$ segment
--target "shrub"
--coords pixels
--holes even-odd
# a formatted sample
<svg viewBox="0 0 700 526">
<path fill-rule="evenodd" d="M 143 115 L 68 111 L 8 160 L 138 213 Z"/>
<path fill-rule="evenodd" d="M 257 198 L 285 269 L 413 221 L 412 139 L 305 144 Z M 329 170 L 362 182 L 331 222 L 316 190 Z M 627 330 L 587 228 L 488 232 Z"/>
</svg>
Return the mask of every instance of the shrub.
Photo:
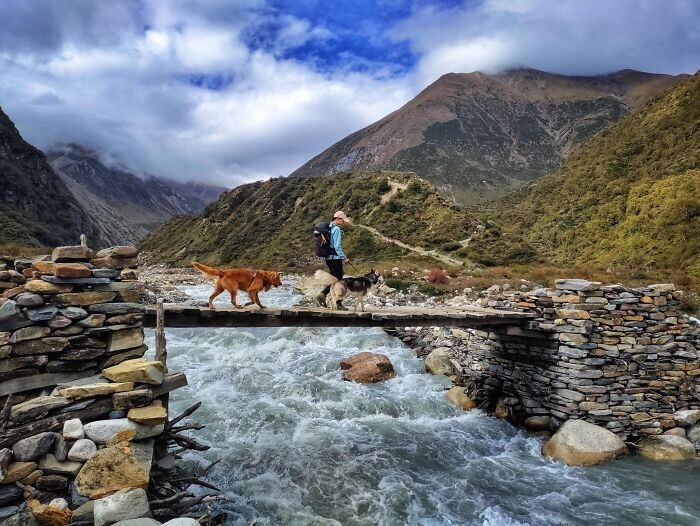
<svg viewBox="0 0 700 526">
<path fill-rule="evenodd" d="M 389 277 L 385 279 L 385 285 L 389 287 L 393 288 L 401 292 L 405 292 L 408 291 L 412 283 L 410 281 L 399 278 Z"/>
<path fill-rule="evenodd" d="M 426 280 L 430 283 L 444 284 L 448 282 L 448 276 L 447 272 L 443 269 L 439 267 L 435 267 L 431 269 Z"/>
<path fill-rule="evenodd" d="M 448 242 L 443 244 L 441 247 L 442 250 L 448 252 L 452 252 L 460 249 L 463 246 L 458 242 L 454 241 L 452 242 Z"/>
<path fill-rule="evenodd" d="M 447 293 L 450 290 L 446 287 L 428 283 L 424 283 L 419 285 L 418 292 L 428 296 L 441 296 Z"/>
</svg>

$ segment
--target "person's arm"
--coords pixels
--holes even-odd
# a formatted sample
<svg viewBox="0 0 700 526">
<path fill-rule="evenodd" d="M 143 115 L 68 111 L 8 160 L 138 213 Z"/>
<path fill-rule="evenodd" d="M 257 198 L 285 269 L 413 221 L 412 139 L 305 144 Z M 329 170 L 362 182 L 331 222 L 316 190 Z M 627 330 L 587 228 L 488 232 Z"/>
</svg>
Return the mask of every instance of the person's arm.
<svg viewBox="0 0 700 526">
<path fill-rule="evenodd" d="M 332 245 L 335 250 L 338 257 L 342 259 L 346 259 L 346 256 L 342 248 L 341 243 L 341 239 L 342 233 L 340 228 L 336 226 L 336 227 L 332 229 L 331 236 L 331 241 Z"/>
</svg>

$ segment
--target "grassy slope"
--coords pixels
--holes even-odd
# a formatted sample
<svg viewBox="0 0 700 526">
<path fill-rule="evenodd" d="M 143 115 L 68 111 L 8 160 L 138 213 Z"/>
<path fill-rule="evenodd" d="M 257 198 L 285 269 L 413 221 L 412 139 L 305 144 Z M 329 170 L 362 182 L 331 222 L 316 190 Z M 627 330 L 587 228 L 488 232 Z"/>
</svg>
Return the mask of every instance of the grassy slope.
<svg viewBox="0 0 700 526">
<path fill-rule="evenodd" d="M 700 275 L 700 100 L 700 75 L 696 74 L 672 89 L 663 96 L 603 132 L 587 144 L 555 175 L 541 179 L 532 187 L 498 203 L 492 218 L 510 231 L 522 236 L 555 262 L 561 264 L 583 263 L 648 268 L 685 269 L 696 276 Z"/>
<path fill-rule="evenodd" d="M 178 217 L 166 223 L 142 243 L 143 249 L 150 251 L 154 260 L 182 264 L 198 259 L 217 264 L 286 264 L 313 256 L 312 231 L 314 223 L 330 218 L 335 210 L 342 209 L 357 223 L 374 227 L 384 234 L 414 246 L 440 248 L 447 243 L 465 239 L 475 231 L 476 222 L 470 213 L 443 200 L 430 185 L 410 174 L 394 172 L 365 172 L 325 178 L 281 178 L 244 185 L 226 193 L 197 217 Z M 409 252 L 394 245 L 381 242 L 363 228 L 351 227 L 346 229 L 344 248 L 351 257 L 373 261 L 390 261 L 409 256 Z M 389 180 L 407 186 L 383 204 L 381 197 L 389 192 Z"/>
</svg>

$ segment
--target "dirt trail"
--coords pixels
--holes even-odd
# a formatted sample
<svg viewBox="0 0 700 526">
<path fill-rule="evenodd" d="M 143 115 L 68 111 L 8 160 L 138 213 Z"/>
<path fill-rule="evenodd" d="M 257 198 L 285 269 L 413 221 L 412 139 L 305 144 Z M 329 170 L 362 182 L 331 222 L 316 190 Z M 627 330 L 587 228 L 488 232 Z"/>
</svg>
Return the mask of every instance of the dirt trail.
<svg viewBox="0 0 700 526">
<path fill-rule="evenodd" d="M 400 247 L 421 255 L 427 257 L 434 259 L 444 264 L 452 266 L 462 266 L 463 262 L 446 255 L 441 254 L 433 250 L 429 250 L 409 245 L 399 240 L 388 237 L 372 227 L 365 225 L 354 223 L 355 226 L 365 229 L 383 240 L 394 244 Z"/>
</svg>

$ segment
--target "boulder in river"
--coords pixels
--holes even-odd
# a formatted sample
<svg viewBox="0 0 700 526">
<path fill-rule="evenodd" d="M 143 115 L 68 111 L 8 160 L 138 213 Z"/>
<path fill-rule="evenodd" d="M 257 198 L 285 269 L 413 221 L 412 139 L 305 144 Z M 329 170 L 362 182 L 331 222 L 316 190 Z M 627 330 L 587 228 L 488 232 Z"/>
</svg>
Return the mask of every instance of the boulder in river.
<svg viewBox="0 0 700 526">
<path fill-rule="evenodd" d="M 393 378 L 396 376 L 393 365 L 387 356 L 368 352 L 363 352 L 343 360 L 340 364 L 341 369 L 344 371 L 343 376 L 344 380 L 360 383 L 375 383 Z"/>
<path fill-rule="evenodd" d="M 614 459 L 627 453 L 627 449 L 622 439 L 610 431 L 591 423 L 580 420 L 567 420 L 543 447 L 543 454 L 551 458 L 560 460 L 571 466 L 578 466 L 600 464 Z"/>
<path fill-rule="evenodd" d="M 638 451 L 641 456 L 651 460 L 684 460 L 696 458 L 696 452 L 694 446 L 690 441 L 683 437 L 675 435 L 660 435 L 655 437 L 645 438 L 638 445 Z"/>
<path fill-rule="evenodd" d="M 428 372 L 436 375 L 441 374 L 450 375 L 454 374 L 454 369 L 451 362 L 450 349 L 447 347 L 437 347 L 425 358 L 425 367 Z"/>
<path fill-rule="evenodd" d="M 464 410 L 469 410 L 473 409 L 477 407 L 476 403 L 465 393 L 464 387 L 455 386 L 447 391 L 446 396 L 447 400 Z"/>
</svg>

